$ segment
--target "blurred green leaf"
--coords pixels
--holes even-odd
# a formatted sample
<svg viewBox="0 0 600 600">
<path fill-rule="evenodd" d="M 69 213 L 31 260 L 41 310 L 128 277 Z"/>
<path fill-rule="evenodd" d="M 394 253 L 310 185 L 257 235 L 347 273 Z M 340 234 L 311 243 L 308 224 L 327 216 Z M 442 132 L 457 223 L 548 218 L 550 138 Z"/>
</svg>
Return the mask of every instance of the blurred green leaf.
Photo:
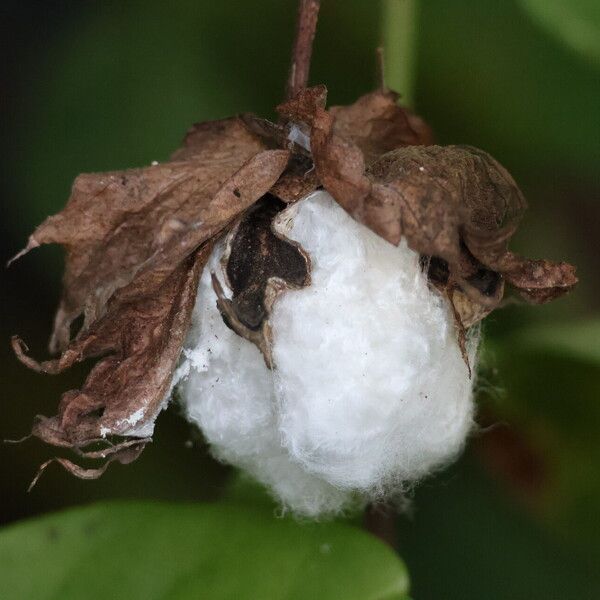
<svg viewBox="0 0 600 600">
<path fill-rule="evenodd" d="M 600 417 L 600 321 L 596 319 L 570 324 L 549 324 L 530 327 L 488 345 L 484 359 L 484 380 L 492 384 L 484 387 L 482 401 L 492 407 L 494 415 L 507 421 L 529 439 L 545 465 L 545 480 L 537 508 L 541 515 L 568 535 L 593 544 L 595 555 L 600 558 L 600 548 L 594 532 L 600 498 L 600 480 L 597 476 L 597 466 L 600 462 L 600 438 L 598 434 Z"/>
<path fill-rule="evenodd" d="M 548 352 L 567 356 L 572 358 L 600 363 L 600 319 L 592 319 L 574 323 L 566 324 L 562 323 L 542 326 L 538 325 L 524 329 L 514 336 L 510 343 L 530 352 L 534 350 Z"/>
<path fill-rule="evenodd" d="M 150 600 L 155 599 L 286 599 L 405 600 L 409 580 L 404 565 L 390 549 L 360 529 L 339 523 L 315 524 L 277 518 L 269 511 L 255 510 L 233 504 L 209 505 L 185 505 L 119 502 L 79 508 L 11 526 L 0 533 L 0 597 L 4 600 L 94 599 L 121 598 Z"/>
<path fill-rule="evenodd" d="M 411 519 L 403 518 L 399 524 L 399 546 L 411 574 L 411 592 L 416 600 L 597 600 L 600 596 L 600 574 L 597 568 L 597 559 L 584 549 L 566 541 L 534 520 L 504 492 L 501 486 L 478 467 L 474 460 L 463 459 L 460 464 L 418 488 L 414 500 L 414 513 Z"/>
<path fill-rule="evenodd" d="M 427 118 L 442 143 L 468 143 L 485 149 L 504 164 L 524 187 L 525 193 L 542 187 L 547 178 L 555 187 L 573 180 L 588 181 L 598 164 L 597 108 L 600 83 L 595 65 L 579 60 L 539 29 L 520 8 L 517 1 L 474 0 L 429 0 L 420 4 L 416 93 L 416 104 L 419 112 Z M 531 202 L 532 213 L 547 210 L 547 200 L 540 197 L 538 206 Z"/>
<path fill-rule="evenodd" d="M 600 64 L 600 3 L 596 0 L 519 0 L 522 6 L 538 24 L 562 42 L 582 55 Z"/>
</svg>

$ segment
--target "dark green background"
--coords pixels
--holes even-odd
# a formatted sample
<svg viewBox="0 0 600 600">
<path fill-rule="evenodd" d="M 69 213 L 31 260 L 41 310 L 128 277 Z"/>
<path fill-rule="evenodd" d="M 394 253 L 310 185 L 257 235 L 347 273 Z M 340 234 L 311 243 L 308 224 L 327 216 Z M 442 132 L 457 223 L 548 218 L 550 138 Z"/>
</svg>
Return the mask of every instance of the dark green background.
<svg viewBox="0 0 600 600">
<path fill-rule="evenodd" d="M 561 26 L 578 17 L 578 8 L 592 29 L 599 26 L 583 0 L 568 3 L 554 30 L 536 11 L 534 0 L 422 0 L 416 24 L 415 107 L 433 126 L 441 143 L 469 143 L 489 151 L 515 175 L 531 206 L 512 247 L 519 252 L 576 263 L 582 282 L 573 295 L 541 309 L 514 304 L 496 313 L 485 322 L 478 395 L 482 427 L 489 428 L 475 436 L 459 464 L 418 488 L 412 514 L 399 518 L 398 545 L 412 577 L 415 599 L 589 599 L 600 596 L 600 537 L 596 530 L 600 516 L 600 444 L 599 189 L 597 170 L 599 155 L 600 56 L 582 53 L 560 35 Z M 5 1 L 0 22 L 3 55 L 0 73 L 3 95 L 1 261 L 17 252 L 36 223 L 61 208 L 77 173 L 143 165 L 166 158 L 191 123 L 250 110 L 269 117 L 282 97 L 295 14 L 292 0 L 220 1 L 183 0 L 105 1 L 99 2 Z M 38 464 L 53 452 L 36 441 L 1 447 L 0 520 L 7 522 L 100 498 L 216 500 L 231 473 L 208 457 L 200 439 L 172 409 L 158 419 L 155 441 L 131 467 L 113 466 L 99 482 L 81 482 L 52 466 L 31 494 L 25 492 Z M 8 338 L 18 331 L 39 357 L 43 355 L 59 292 L 61 251 L 48 248 L 34 252 L 2 274 L 0 437 L 15 438 L 27 433 L 34 413 L 53 414 L 60 392 L 79 383 L 86 368 L 53 379 L 28 372 L 9 353 Z M 348 103 L 374 85 L 374 49 L 380 41 L 381 4 L 366 0 L 324 0 L 311 80 L 328 84 L 331 103 Z"/>
</svg>

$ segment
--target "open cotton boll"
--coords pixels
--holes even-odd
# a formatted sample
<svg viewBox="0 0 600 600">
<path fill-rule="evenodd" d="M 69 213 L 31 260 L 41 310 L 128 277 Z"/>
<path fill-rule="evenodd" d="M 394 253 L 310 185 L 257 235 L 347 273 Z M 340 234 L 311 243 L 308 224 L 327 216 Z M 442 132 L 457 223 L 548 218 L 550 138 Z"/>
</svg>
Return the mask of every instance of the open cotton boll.
<svg viewBox="0 0 600 600">
<path fill-rule="evenodd" d="M 443 296 L 430 288 L 419 264 L 419 256 L 402 243 L 396 248 L 351 218 L 326 192 L 317 192 L 279 214 L 274 225 L 279 232 L 300 244 L 312 259 L 311 286 L 283 294 L 275 304 L 271 317 L 279 425 L 285 447 L 307 470 L 344 489 L 360 490 L 374 495 L 420 478 L 452 458 L 461 449 L 472 423 L 471 380 L 459 348 L 451 312 Z"/>
<path fill-rule="evenodd" d="M 187 418 L 201 429 L 215 456 L 226 462 L 243 469 L 272 490 L 283 506 L 303 515 L 315 517 L 339 512 L 352 501 L 351 493 L 336 488 L 320 478 L 309 473 L 298 463 L 293 461 L 281 443 L 273 389 L 272 374 L 265 365 L 263 357 L 255 346 L 235 333 L 225 325 L 216 305 L 217 298 L 211 284 L 210 271 L 221 274 L 220 260 L 223 253 L 222 245 L 216 248 L 201 279 L 197 300 L 184 352 L 184 360 L 179 369 L 179 377 L 184 379 L 179 388 Z"/>
<path fill-rule="evenodd" d="M 199 426 L 217 458 L 244 469 L 269 488 L 284 505 L 298 514 L 314 517 L 333 514 L 362 501 L 396 493 L 454 457 L 463 445 L 472 423 L 471 381 L 458 346 L 452 315 L 445 299 L 429 286 L 416 254 L 403 243 L 396 248 L 353 220 L 326 192 L 316 192 L 279 213 L 272 226 L 278 233 L 300 244 L 311 262 L 311 284 L 303 289 L 284 291 L 275 301 L 271 314 L 273 371 L 268 369 L 258 348 L 226 327 L 218 310 L 209 273 L 216 273 L 224 289 L 228 291 L 222 268 L 223 245 L 216 247 L 201 279 L 197 301 L 179 375 L 188 374 L 179 387 L 188 419 Z"/>
</svg>

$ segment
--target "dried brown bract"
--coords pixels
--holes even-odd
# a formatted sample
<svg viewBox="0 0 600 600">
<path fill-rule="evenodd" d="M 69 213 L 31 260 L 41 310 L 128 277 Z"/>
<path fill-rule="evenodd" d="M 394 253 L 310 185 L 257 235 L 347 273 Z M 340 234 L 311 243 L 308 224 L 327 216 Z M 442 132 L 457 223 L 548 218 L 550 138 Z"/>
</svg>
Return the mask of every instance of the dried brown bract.
<svg viewBox="0 0 600 600">
<path fill-rule="evenodd" d="M 81 449 L 111 436 L 118 436 L 129 450 L 128 438 L 147 438 L 152 432 L 154 420 L 164 404 L 189 323 L 199 277 L 215 237 L 225 231 L 241 213 L 263 196 L 275 183 L 288 164 L 289 152 L 284 149 L 270 149 L 237 118 L 194 126 L 171 161 L 142 169 L 78 176 L 70 199 L 62 213 L 49 218 L 32 234 L 25 252 L 44 243 L 61 243 L 67 250 L 63 295 L 57 314 L 49 349 L 60 354 L 57 359 L 40 363 L 26 356 L 24 343 L 13 337 L 13 347 L 20 361 L 36 371 L 55 374 L 88 357 L 103 357 L 91 371 L 82 389 L 64 393 L 56 418 L 38 417 L 32 433 L 52 445 Z M 71 340 L 71 323 L 83 313 L 81 330 Z"/>
<path fill-rule="evenodd" d="M 472 147 L 427 145 L 431 139 L 428 129 L 399 108 L 392 110 L 390 93 L 378 92 L 364 97 L 349 108 L 325 111 L 323 87 L 315 87 L 307 90 L 277 109 L 287 118 L 300 120 L 310 128 L 312 154 L 319 180 L 337 201 L 354 217 L 391 243 L 398 244 L 403 236 L 411 249 L 436 260 L 438 275 L 431 277 L 433 283 L 451 291 L 452 298 L 458 290 L 460 299 L 455 306 L 465 326 L 471 325 L 500 303 L 504 279 L 529 301 L 540 303 L 553 299 L 572 289 L 577 281 L 574 268 L 568 264 L 522 258 L 507 250 L 507 243 L 516 230 L 526 206 L 524 197 L 509 173 L 486 152 Z M 336 115 L 342 113 L 342 124 L 336 123 Z"/>
<path fill-rule="evenodd" d="M 507 250 L 527 203 L 508 172 L 484 151 L 465 146 L 436 146 L 428 126 L 418 117 L 397 104 L 397 94 L 383 89 L 363 96 L 350 106 L 326 109 L 326 87 L 306 88 L 278 108 L 283 120 L 275 124 L 250 115 L 195 125 L 170 161 L 140 169 L 78 176 L 65 210 L 45 221 L 32 235 L 25 251 L 45 243 L 61 243 L 67 251 L 63 293 L 49 349 L 60 354 L 56 359 L 39 363 L 27 356 L 25 344 L 15 337 L 12 344 L 19 359 L 33 370 L 54 374 L 92 356 L 99 359 L 81 389 L 64 393 L 56 417 L 38 417 L 32 433 L 52 445 L 71 448 L 83 456 L 128 462 L 138 456 L 152 434 L 155 419 L 168 400 L 173 372 L 189 325 L 199 277 L 215 240 L 229 232 L 225 271 L 233 296 L 228 300 L 214 277 L 220 312 L 230 328 L 259 346 L 270 367 L 268 314 L 278 292 L 310 284 L 310 262 L 302 249 L 272 231 L 272 219 L 287 203 L 297 201 L 322 186 L 356 219 L 394 245 L 404 237 L 410 247 L 421 255 L 431 283 L 446 294 L 457 319 L 459 341 L 464 348 L 464 331 L 500 304 L 506 281 L 531 302 L 546 302 L 570 290 L 577 281 L 571 265 L 524 259 Z M 85 470 L 62 458 L 59 463 L 79 477 L 98 477 L 105 468 Z M 82 314 L 84 324 L 73 338 L 70 326 Z M 96 442 L 104 448 L 89 451 Z"/>
<path fill-rule="evenodd" d="M 348 139 L 355 143 L 363 153 L 365 162 L 368 166 L 382 155 L 399 147 L 413 145 L 425 145 L 433 143 L 433 135 L 428 125 L 421 119 L 404 108 L 398 105 L 399 94 L 389 90 L 377 90 L 359 98 L 354 104 L 347 106 L 332 106 L 329 111 L 333 118 L 333 130 L 335 134 Z"/>
</svg>

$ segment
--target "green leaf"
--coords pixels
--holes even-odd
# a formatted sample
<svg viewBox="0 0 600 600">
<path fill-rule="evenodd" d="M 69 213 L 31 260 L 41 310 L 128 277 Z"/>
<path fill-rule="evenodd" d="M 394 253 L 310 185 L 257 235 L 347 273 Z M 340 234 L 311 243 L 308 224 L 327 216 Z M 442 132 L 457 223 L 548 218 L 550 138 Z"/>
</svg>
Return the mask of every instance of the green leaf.
<svg viewBox="0 0 600 600">
<path fill-rule="evenodd" d="M 416 490 L 414 501 L 416 509 L 412 519 L 399 519 L 399 542 L 411 572 L 411 589 L 416 600 L 591 600 L 600 597 L 600 572 L 597 567 L 597 557 L 573 541 L 550 531 L 514 502 L 503 486 L 489 477 L 471 456 Z"/>
<path fill-rule="evenodd" d="M 390 549 L 358 528 L 338 523 L 302 523 L 275 517 L 270 511 L 261 511 L 233 504 L 193 505 L 118 502 L 79 508 L 14 525 L 0 532 L 0 597 L 5 600 L 94 599 L 120 598 L 149 600 L 156 599 L 286 599 L 403 600 L 407 599 L 408 577 L 404 565 Z"/>
<path fill-rule="evenodd" d="M 586 320 L 574 323 L 564 323 L 548 325 L 538 325 L 527 328 L 515 335 L 511 342 L 527 349 L 558 354 L 571 358 L 600 363 L 600 318 Z"/>
<path fill-rule="evenodd" d="M 596 0 L 520 0 L 521 5 L 539 25 L 569 47 L 576 51 L 581 55 L 600 63 L 600 3 Z"/>
<path fill-rule="evenodd" d="M 540 173 L 550 173 L 560 181 L 588 184 L 597 167 L 597 136 L 591 134 L 597 127 L 598 83 L 597 69 L 591 62 L 580 60 L 536 26 L 517 2 L 500 2 L 496 0 L 429 0 L 419 4 L 419 30 L 417 53 L 416 105 L 419 113 L 426 117 L 441 143 L 466 143 L 484 148 L 508 168 L 530 198 L 536 189 L 540 197 L 531 203 L 531 213 L 539 216 L 548 208 L 547 188 L 555 189 L 553 177 L 548 177 L 548 186 Z M 563 210 L 568 211 L 570 200 L 564 200 Z M 533 242 L 539 243 L 542 236 L 538 235 Z M 559 232 L 564 236 L 564 222 Z"/>
<path fill-rule="evenodd" d="M 545 481 L 538 498 L 538 512 L 568 535 L 594 544 L 596 555 L 600 553 L 594 538 L 597 508 L 600 503 L 600 481 L 597 476 L 597 466 L 600 460 L 600 439 L 597 434 L 600 420 L 600 364 L 600 319 L 591 319 L 577 323 L 534 325 L 489 344 L 484 357 L 484 379 L 488 385 L 482 387 L 481 402 L 489 403 L 498 420 L 505 420 L 527 438 L 545 465 Z"/>
</svg>

